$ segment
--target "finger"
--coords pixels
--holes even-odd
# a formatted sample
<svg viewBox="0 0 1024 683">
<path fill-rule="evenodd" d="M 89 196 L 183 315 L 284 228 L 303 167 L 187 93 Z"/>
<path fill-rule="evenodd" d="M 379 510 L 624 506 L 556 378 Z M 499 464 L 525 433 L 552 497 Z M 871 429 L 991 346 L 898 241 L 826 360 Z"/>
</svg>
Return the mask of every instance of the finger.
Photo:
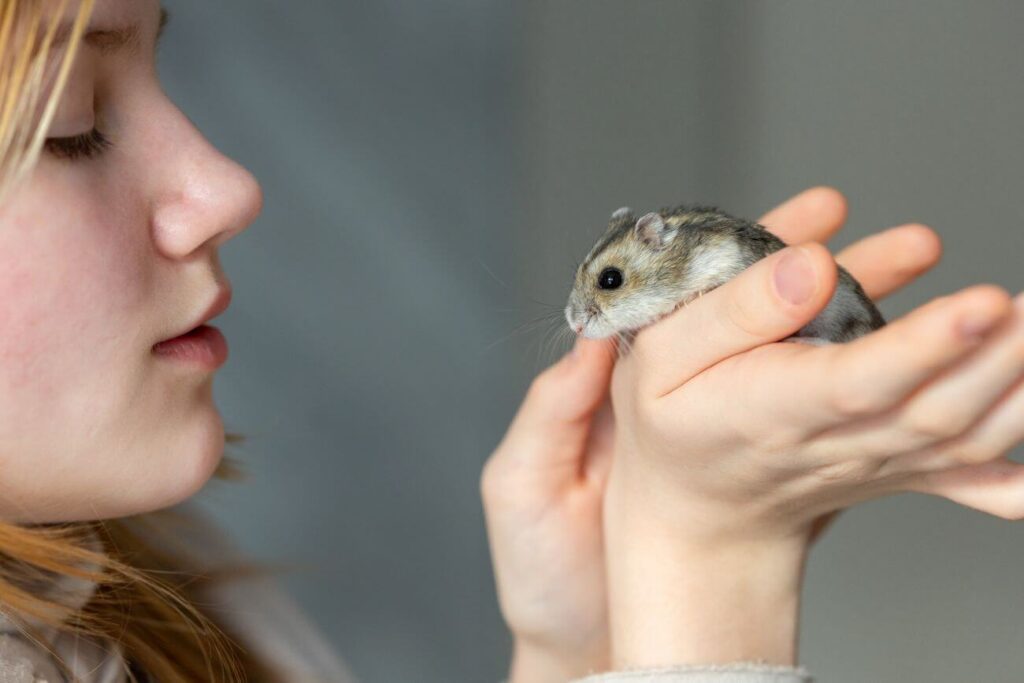
<svg viewBox="0 0 1024 683">
<path fill-rule="evenodd" d="M 956 437 L 966 432 L 1016 384 L 1024 373 L 1024 299 L 1017 298 L 1012 316 L 977 353 L 973 354 L 919 391 L 899 412 L 897 429 L 903 441 L 908 443 L 919 442 L 919 448 L 934 442 Z"/>
<path fill-rule="evenodd" d="M 571 352 L 535 378 L 509 430 L 506 440 L 514 440 L 520 448 L 502 449 L 517 453 L 519 458 L 538 458 L 549 460 L 561 454 L 574 459 L 582 454 L 582 446 L 587 438 L 592 418 L 605 399 L 615 358 L 613 344 L 607 340 L 594 340 L 579 337 Z"/>
<path fill-rule="evenodd" d="M 849 446 L 864 458 L 892 456 L 894 444 L 898 444 L 904 455 L 896 457 L 885 466 L 888 471 L 912 471 L 923 466 L 929 455 L 918 452 L 965 434 L 989 412 L 1024 377 L 1024 298 L 1018 298 L 1009 317 L 976 352 L 955 364 L 919 389 L 905 402 L 894 410 L 881 416 Z"/>
<path fill-rule="evenodd" d="M 890 466 L 892 471 L 913 472 L 932 472 L 992 461 L 1004 456 L 1024 441 L 1024 380 L 1020 380 L 989 412 L 985 417 L 966 434 L 925 451 L 904 456 Z"/>
<path fill-rule="evenodd" d="M 846 198 L 836 189 L 825 186 L 818 186 L 802 192 L 766 213 L 758 222 L 779 237 L 788 244 L 797 244 L 813 241 L 824 243 L 833 235 L 840 230 L 846 219 L 848 211 Z"/>
<path fill-rule="evenodd" d="M 972 464 L 993 460 L 1010 452 L 1024 441 L 1024 383 L 1019 383 L 1010 394 L 1001 401 L 986 418 L 958 443 L 951 444 L 946 447 L 949 462 Z"/>
<path fill-rule="evenodd" d="M 1004 458 L 1000 458 L 989 462 L 961 467 L 954 469 L 928 473 L 913 489 L 919 492 L 941 496 L 963 505 L 1010 520 L 1024 520 L 1024 465 Z"/>
<path fill-rule="evenodd" d="M 917 224 L 910 224 L 892 228 L 860 240 L 840 252 L 835 259 L 860 282 L 870 299 L 879 300 L 908 284 L 935 265 L 941 257 L 942 249 L 941 241 L 936 233 L 926 226 Z"/>
<path fill-rule="evenodd" d="M 877 331 L 846 344 L 829 347 L 833 354 L 831 375 L 843 388 L 843 395 L 850 400 L 845 405 L 854 414 L 875 413 L 889 408 L 906 398 L 910 392 L 980 345 L 986 335 L 1006 319 L 1012 309 L 1010 299 L 1004 290 L 991 286 L 974 286 L 949 297 L 931 302 Z"/>
<path fill-rule="evenodd" d="M 924 383 L 935 378 L 944 370 L 982 345 L 985 335 L 1006 319 L 1012 309 L 1009 296 L 1001 289 L 991 286 L 977 286 L 931 302 L 875 332 L 850 342 L 815 348 L 789 349 L 788 358 L 765 364 L 756 380 L 743 395 L 744 400 L 753 401 L 757 409 L 777 414 L 782 423 L 799 423 L 812 435 L 831 428 L 858 429 L 862 421 L 874 419 L 904 401 Z M 838 441 L 843 439 L 842 429 L 832 434 Z M 778 387 L 793 387 L 783 395 Z"/>
<path fill-rule="evenodd" d="M 834 291 L 837 276 L 834 261 L 824 246 L 810 243 L 796 247 L 790 247 L 759 261 L 732 280 L 642 331 L 636 337 L 632 353 L 637 370 L 637 380 L 641 394 L 658 397 L 667 394 L 710 366 L 733 355 L 789 336 L 801 328 L 823 309 Z"/>
</svg>

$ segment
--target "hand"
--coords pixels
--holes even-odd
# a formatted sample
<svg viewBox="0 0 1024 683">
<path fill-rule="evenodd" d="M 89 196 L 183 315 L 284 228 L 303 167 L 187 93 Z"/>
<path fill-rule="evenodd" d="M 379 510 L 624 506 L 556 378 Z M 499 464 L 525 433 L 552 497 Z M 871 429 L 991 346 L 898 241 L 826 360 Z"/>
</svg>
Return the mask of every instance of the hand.
<svg viewBox="0 0 1024 683">
<path fill-rule="evenodd" d="M 536 377 L 519 412 L 503 440 L 485 466 L 481 485 L 501 608 L 516 641 L 510 681 L 559 681 L 607 668 L 609 661 L 609 634 L 601 513 L 603 496 L 611 459 L 614 425 L 606 396 L 615 356 L 609 343 L 580 339 L 575 352 Z M 882 295 L 912 280 L 938 260 L 937 242 L 928 230 L 905 225 L 868 238 L 846 251 L 843 257 L 859 264 L 859 274 L 870 295 Z M 845 218 L 845 200 L 834 190 L 819 188 L 804 192 L 764 217 L 761 221 L 790 243 L 825 239 L 839 230 Z"/>
<path fill-rule="evenodd" d="M 629 354 L 618 362 L 613 380 L 617 449 L 605 506 L 612 628 L 616 663 L 639 665 L 760 659 L 783 664 L 795 661 L 796 617 L 804 553 L 817 521 L 825 514 L 862 500 L 906 489 L 934 493 L 1009 518 L 1024 514 L 1024 468 L 1003 458 L 1024 436 L 1024 316 L 1002 289 L 977 286 L 933 302 L 861 339 L 824 347 L 772 342 L 786 338 L 813 318 L 826 304 L 835 288 L 835 264 L 822 246 L 809 244 L 784 250 L 759 262 L 732 281 L 639 334 Z M 854 246 L 838 257 L 874 297 L 886 293 L 891 282 L 876 279 L 879 236 Z M 915 226 L 900 231 L 937 257 L 938 245 L 927 231 Z"/>
<path fill-rule="evenodd" d="M 610 343 L 580 338 L 573 351 L 534 380 L 519 411 L 504 438 L 486 464 L 480 482 L 501 609 L 516 641 L 509 683 L 564 681 L 607 667 L 609 647 L 601 513 L 603 493 L 611 456 L 611 411 L 606 399 L 615 353 Z"/>
</svg>

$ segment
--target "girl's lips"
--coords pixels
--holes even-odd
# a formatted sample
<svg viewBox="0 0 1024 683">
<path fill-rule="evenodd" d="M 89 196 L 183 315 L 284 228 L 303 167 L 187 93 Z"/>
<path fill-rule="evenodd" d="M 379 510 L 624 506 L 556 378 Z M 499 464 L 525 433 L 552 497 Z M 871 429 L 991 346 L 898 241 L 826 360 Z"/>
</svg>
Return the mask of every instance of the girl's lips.
<svg viewBox="0 0 1024 683">
<path fill-rule="evenodd" d="M 183 362 L 193 363 L 210 370 L 215 370 L 225 363 L 228 356 L 228 348 L 226 340 L 221 331 L 216 327 L 203 324 L 180 336 L 157 343 L 153 348 L 154 354 Z"/>
</svg>

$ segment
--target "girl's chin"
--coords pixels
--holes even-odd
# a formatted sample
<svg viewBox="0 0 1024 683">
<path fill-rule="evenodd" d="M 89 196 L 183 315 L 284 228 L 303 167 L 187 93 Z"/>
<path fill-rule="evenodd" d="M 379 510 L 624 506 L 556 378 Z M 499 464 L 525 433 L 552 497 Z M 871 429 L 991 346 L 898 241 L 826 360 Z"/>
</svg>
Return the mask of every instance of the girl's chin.
<svg viewBox="0 0 1024 683">
<path fill-rule="evenodd" d="M 223 459 L 225 443 L 223 422 L 220 413 L 212 406 L 203 412 L 203 417 L 176 434 L 174 442 L 161 446 L 154 445 L 154 452 L 167 453 L 165 461 L 159 465 L 151 460 L 148 467 L 137 475 L 146 483 L 139 487 L 139 495 L 131 498 L 126 507 L 118 516 L 150 512 L 179 504 L 197 494 L 212 478 Z"/>
</svg>

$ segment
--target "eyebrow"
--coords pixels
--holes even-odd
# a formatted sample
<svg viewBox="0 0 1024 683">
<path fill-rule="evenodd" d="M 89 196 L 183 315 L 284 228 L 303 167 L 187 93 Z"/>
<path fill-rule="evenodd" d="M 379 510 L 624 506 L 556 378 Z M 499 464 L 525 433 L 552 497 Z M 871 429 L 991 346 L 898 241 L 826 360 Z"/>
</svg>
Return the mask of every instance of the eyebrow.
<svg viewBox="0 0 1024 683">
<path fill-rule="evenodd" d="M 86 32 L 82 38 L 85 43 L 97 49 L 102 54 L 110 54 L 125 51 L 137 51 L 141 43 L 141 32 L 138 24 L 131 24 L 126 26 L 107 29 L 93 29 Z M 156 39 L 158 43 L 169 20 L 169 14 L 166 9 L 161 7 Z M 71 27 L 67 25 L 59 28 L 54 39 L 54 45 L 65 43 L 70 35 Z"/>
</svg>

